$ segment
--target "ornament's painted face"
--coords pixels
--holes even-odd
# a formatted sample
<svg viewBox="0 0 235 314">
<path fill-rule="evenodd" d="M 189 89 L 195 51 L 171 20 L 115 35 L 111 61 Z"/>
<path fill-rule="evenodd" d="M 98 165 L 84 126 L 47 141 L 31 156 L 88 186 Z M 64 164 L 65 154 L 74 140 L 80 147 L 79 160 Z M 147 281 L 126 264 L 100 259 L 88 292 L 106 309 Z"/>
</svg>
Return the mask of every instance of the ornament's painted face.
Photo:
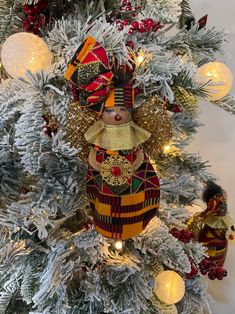
<svg viewBox="0 0 235 314">
<path fill-rule="evenodd" d="M 115 107 L 105 108 L 105 110 L 104 110 L 101 118 L 104 123 L 110 125 L 119 125 L 127 123 L 132 119 L 131 115 L 131 111 L 127 108 L 124 107 L 114 106 Z"/>
</svg>

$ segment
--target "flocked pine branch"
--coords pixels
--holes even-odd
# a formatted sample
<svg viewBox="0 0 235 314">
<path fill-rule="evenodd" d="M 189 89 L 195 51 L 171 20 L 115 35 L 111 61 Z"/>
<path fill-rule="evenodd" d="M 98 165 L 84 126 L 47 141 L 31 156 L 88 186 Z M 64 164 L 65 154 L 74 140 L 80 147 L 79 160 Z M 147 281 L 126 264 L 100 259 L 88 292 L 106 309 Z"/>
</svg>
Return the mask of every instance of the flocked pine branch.
<svg viewBox="0 0 235 314">
<path fill-rule="evenodd" d="M 21 12 L 20 11 L 22 4 L 21 0 L 1 0 L 0 3 L 0 41 L 2 44 L 4 40 L 10 35 L 20 30 L 21 18 L 17 15 Z"/>
<path fill-rule="evenodd" d="M 227 96 L 215 102 L 213 102 L 215 105 L 221 108 L 229 113 L 233 115 L 235 115 L 235 98 L 232 96 Z"/>
<path fill-rule="evenodd" d="M 182 11 L 181 4 L 182 0 L 146 0 L 146 5 L 145 7 L 146 15 L 152 17 L 152 16 L 156 17 L 161 21 L 165 23 L 176 23 Z"/>
<path fill-rule="evenodd" d="M 205 28 L 199 29 L 198 25 L 195 25 L 189 30 L 184 29 L 171 38 L 166 41 L 163 41 L 166 46 L 166 49 L 172 51 L 172 50 L 179 54 L 183 55 L 185 53 L 189 55 L 197 64 L 201 62 L 202 59 L 205 64 L 205 62 L 214 61 L 216 51 L 217 52 L 222 52 L 222 46 L 225 41 L 225 33 L 222 31 L 218 31 L 214 28 L 209 29 Z"/>
</svg>

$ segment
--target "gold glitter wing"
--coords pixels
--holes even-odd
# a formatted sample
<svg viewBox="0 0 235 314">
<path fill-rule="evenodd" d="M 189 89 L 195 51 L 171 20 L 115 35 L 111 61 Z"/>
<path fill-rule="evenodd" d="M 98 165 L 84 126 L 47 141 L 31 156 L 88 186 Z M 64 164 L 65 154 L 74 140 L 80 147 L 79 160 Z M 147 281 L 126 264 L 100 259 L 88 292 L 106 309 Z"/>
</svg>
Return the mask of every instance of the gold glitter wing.
<svg viewBox="0 0 235 314">
<path fill-rule="evenodd" d="M 203 213 L 197 213 L 191 217 L 187 222 L 187 229 L 192 232 L 194 232 L 197 237 L 200 231 L 201 231 L 204 225 L 204 221 L 205 219 L 202 214 Z"/>
<path fill-rule="evenodd" d="M 172 132 L 172 124 L 170 116 L 167 111 L 166 104 L 164 101 L 157 96 L 154 96 L 141 103 L 137 108 L 133 116 L 134 122 L 151 133 L 150 139 L 146 141 L 143 145 L 144 150 L 151 158 L 156 159 L 159 154 L 162 150 L 164 145 L 168 143 L 172 137 L 173 133 Z"/>
<path fill-rule="evenodd" d="M 90 144 L 85 140 L 84 135 L 90 126 L 100 119 L 99 116 L 92 111 L 87 108 L 81 107 L 78 102 L 74 102 L 69 104 L 67 112 L 66 126 L 66 130 L 67 136 L 69 141 L 73 147 L 82 149 L 78 156 L 82 160 L 87 163 L 88 161 L 88 157 L 90 148 Z"/>
</svg>

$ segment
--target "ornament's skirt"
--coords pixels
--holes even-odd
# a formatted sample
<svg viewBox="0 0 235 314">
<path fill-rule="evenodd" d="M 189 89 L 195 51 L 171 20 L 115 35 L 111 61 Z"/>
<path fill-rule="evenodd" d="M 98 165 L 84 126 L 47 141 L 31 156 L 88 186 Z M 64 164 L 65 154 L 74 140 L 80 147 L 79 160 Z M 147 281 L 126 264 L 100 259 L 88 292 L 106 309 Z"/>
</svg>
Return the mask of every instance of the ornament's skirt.
<svg viewBox="0 0 235 314">
<path fill-rule="evenodd" d="M 212 262 L 215 262 L 217 266 L 223 266 L 225 262 L 227 251 L 228 246 L 228 242 L 225 236 L 225 231 L 220 229 L 214 229 L 208 226 L 205 226 L 202 230 L 199 235 L 199 242 L 203 244 L 207 249 L 207 253 L 209 257 L 208 259 Z"/>
<path fill-rule="evenodd" d="M 126 185 L 117 187 L 108 186 L 102 179 L 100 172 L 90 167 L 88 170 L 87 179 L 87 193 L 91 208 L 92 208 L 96 229 L 100 233 L 107 237 L 115 239 L 123 239 L 123 240 L 134 237 L 143 231 L 149 222 L 157 213 L 159 207 L 160 191 L 160 186 L 158 177 L 152 165 L 146 156 L 142 164 L 135 172 L 133 176 L 129 179 Z"/>
</svg>

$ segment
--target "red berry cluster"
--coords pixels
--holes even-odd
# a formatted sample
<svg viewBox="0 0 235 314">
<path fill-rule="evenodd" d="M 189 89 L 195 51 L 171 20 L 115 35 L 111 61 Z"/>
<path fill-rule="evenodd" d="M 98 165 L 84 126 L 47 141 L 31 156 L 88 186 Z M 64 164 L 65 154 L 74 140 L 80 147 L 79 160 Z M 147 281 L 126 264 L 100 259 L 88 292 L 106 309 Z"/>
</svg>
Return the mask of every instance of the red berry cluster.
<svg viewBox="0 0 235 314">
<path fill-rule="evenodd" d="M 227 271 L 222 267 L 224 266 L 217 266 L 216 263 L 212 262 L 207 259 L 203 259 L 199 265 L 201 274 L 204 275 L 208 275 L 208 277 L 210 280 L 214 280 L 216 279 L 221 280 L 225 277 L 227 276 Z"/>
<path fill-rule="evenodd" d="M 179 230 L 176 228 L 174 228 L 170 230 L 170 234 L 171 234 L 180 241 L 184 243 L 189 243 L 191 239 L 195 239 L 195 235 L 194 233 L 190 231 L 185 229 Z"/>
<path fill-rule="evenodd" d="M 48 5 L 48 0 L 40 0 L 34 5 L 29 5 L 27 4 L 23 6 L 23 10 L 25 14 L 26 18 L 23 21 L 23 27 L 24 31 L 29 32 L 31 32 L 38 36 L 39 32 L 39 29 L 46 25 L 49 21 L 50 17 L 50 13 L 47 9 Z"/>
<path fill-rule="evenodd" d="M 42 117 L 44 121 L 43 130 L 45 134 L 46 135 L 50 137 L 52 137 L 52 133 L 55 134 L 57 133 L 58 129 L 58 125 L 55 120 L 52 116 L 53 115 L 48 114 L 44 114 Z"/>
<path fill-rule="evenodd" d="M 156 32 L 160 29 L 164 27 L 163 26 L 160 22 L 156 22 L 151 18 L 147 18 L 149 19 L 143 19 L 140 21 L 142 22 L 134 21 L 131 23 L 131 27 L 129 31 L 129 34 L 133 34 L 136 31 L 140 33 L 149 33 L 150 31 L 155 32 Z"/>
<path fill-rule="evenodd" d="M 198 273 L 198 269 L 195 265 L 192 259 L 193 258 L 189 258 L 189 259 L 191 266 L 191 272 L 187 274 L 186 273 L 186 278 L 189 279 L 191 279 L 195 277 Z"/>
<path fill-rule="evenodd" d="M 130 12 L 137 11 L 141 9 L 141 5 L 134 5 L 128 0 L 122 0 L 122 4 L 120 8 L 121 11 L 124 12 Z"/>
<path fill-rule="evenodd" d="M 155 22 L 152 18 L 147 18 L 149 19 L 144 19 L 140 21 L 142 22 L 134 21 L 130 22 L 128 19 L 120 20 L 121 19 L 116 20 L 117 29 L 121 31 L 122 30 L 127 26 L 131 26 L 128 32 L 129 35 L 131 35 L 135 32 L 143 33 L 147 33 L 151 31 L 154 32 L 156 32 L 164 26 L 159 22 Z"/>
</svg>

